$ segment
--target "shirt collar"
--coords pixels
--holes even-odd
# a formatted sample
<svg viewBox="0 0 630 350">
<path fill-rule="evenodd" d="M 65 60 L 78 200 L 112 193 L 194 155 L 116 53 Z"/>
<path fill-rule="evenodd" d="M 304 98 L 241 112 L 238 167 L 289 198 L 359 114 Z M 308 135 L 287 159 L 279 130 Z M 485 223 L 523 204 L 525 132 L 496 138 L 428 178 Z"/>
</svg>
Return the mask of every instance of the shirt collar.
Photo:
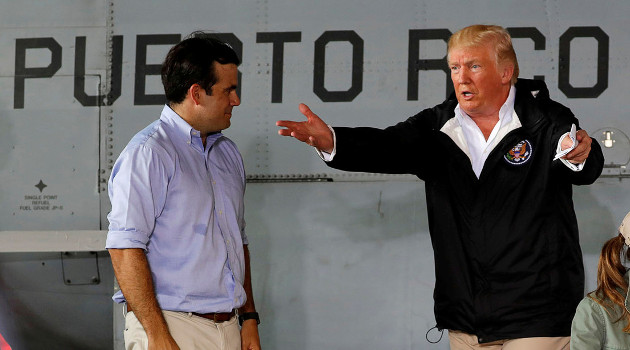
<svg viewBox="0 0 630 350">
<path fill-rule="evenodd" d="M 501 125 L 505 125 L 511 121 L 514 109 L 515 97 L 516 89 L 514 85 L 511 85 L 510 90 L 508 96 L 506 100 L 501 107 L 499 113 L 499 122 Z M 461 125 L 466 122 L 472 122 L 472 120 L 460 107 L 459 102 L 455 108 L 455 115 L 458 121 Z"/>
<path fill-rule="evenodd" d="M 162 111 L 160 118 L 163 121 L 174 128 L 177 134 L 182 136 L 185 142 L 189 144 L 201 144 L 200 131 L 195 129 L 182 118 L 169 106 L 165 105 Z M 216 132 L 207 136 L 206 141 L 206 149 L 209 149 L 216 140 L 223 136 L 221 132 Z"/>
</svg>

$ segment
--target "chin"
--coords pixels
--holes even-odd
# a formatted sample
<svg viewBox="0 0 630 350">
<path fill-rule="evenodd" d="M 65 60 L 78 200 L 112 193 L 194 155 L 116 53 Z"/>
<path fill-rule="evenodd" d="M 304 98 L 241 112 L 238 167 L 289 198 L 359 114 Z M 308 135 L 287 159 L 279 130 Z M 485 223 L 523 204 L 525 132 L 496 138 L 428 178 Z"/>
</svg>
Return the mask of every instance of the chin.
<svg viewBox="0 0 630 350">
<path fill-rule="evenodd" d="M 478 106 L 479 105 L 468 102 L 465 101 L 464 103 L 460 103 L 460 108 L 466 112 L 468 113 L 470 110 L 470 112 L 474 112 Z"/>
</svg>

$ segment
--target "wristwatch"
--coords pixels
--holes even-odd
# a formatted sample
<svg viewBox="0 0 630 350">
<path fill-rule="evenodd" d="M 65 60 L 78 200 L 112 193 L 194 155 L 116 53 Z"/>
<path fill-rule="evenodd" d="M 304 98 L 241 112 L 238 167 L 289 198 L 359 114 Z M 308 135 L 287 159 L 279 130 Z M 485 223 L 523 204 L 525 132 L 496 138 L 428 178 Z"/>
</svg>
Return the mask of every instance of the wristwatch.
<svg viewBox="0 0 630 350">
<path fill-rule="evenodd" d="M 256 320 L 257 324 L 260 324 L 259 314 L 256 312 L 249 312 L 239 315 L 239 325 L 242 326 L 242 325 L 245 320 L 254 319 Z"/>
</svg>

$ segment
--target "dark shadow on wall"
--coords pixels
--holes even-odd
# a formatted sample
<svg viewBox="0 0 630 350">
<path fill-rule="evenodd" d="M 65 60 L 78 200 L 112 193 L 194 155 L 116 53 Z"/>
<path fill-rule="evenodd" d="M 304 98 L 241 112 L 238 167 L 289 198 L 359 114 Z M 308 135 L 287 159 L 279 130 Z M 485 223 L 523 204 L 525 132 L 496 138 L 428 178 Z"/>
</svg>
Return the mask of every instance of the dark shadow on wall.
<svg viewBox="0 0 630 350">
<path fill-rule="evenodd" d="M 111 295 L 113 283 L 113 273 L 107 252 L 99 252 L 99 257 L 102 261 L 100 274 L 102 279 L 98 285 L 68 285 L 64 284 L 59 253 L 0 253 L 0 307 L 2 311 L 0 315 L 0 330 L 13 349 L 104 349 L 113 349 Z"/>
</svg>

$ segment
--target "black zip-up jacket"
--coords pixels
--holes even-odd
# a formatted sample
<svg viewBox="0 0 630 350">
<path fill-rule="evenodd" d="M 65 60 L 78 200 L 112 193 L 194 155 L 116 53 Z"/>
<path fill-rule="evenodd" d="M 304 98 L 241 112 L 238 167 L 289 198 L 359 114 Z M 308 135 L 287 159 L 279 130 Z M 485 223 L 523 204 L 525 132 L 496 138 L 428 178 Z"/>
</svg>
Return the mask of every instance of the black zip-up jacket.
<svg viewBox="0 0 630 350">
<path fill-rule="evenodd" d="M 603 156 L 598 142 L 593 140 L 589 156 L 582 171 L 574 172 L 558 160 L 553 161 L 559 139 L 577 120 L 569 109 L 551 100 L 544 82 L 519 79 L 516 85 L 515 110 L 522 126 L 508 133 L 490 153 L 478 179 L 473 171 L 470 159 L 440 128 L 453 117 L 457 101 L 453 95 L 440 105 L 425 110 L 403 122 L 382 130 L 373 128 L 334 128 L 337 139 L 337 154 L 329 166 L 344 170 L 383 173 L 407 173 L 416 175 L 425 182 L 430 234 L 434 251 L 436 282 L 434 293 L 434 310 L 438 328 L 457 330 L 477 335 L 481 343 L 513 338 L 569 336 L 571 323 L 577 305 L 583 296 L 584 272 L 576 218 L 572 198 L 572 185 L 592 184 L 602 172 Z"/>
</svg>

